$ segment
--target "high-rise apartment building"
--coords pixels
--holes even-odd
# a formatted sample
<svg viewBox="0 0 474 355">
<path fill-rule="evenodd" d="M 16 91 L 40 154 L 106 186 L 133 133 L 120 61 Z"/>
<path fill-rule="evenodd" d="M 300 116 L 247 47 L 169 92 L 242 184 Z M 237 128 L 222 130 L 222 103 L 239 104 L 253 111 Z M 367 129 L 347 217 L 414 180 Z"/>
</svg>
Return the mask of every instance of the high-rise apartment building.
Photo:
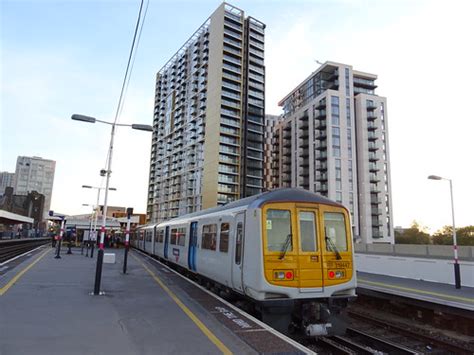
<svg viewBox="0 0 474 355">
<path fill-rule="evenodd" d="M 282 118 L 273 131 L 272 151 L 273 171 L 270 188 L 281 187 L 299 187 L 319 193 L 344 204 L 350 209 L 352 217 L 353 233 L 367 243 L 394 243 L 392 211 L 389 149 L 386 98 L 375 94 L 377 76 L 353 70 L 352 66 L 333 62 L 326 62 L 283 99 L 280 103 L 284 111 Z"/>
<path fill-rule="evenodd" d="M 251 17 L 245 17 L 243 11 L 224 2 L 172 57 L 158 73 L 156 78 L 155 101 L 147 213 L 147 221 L 156 222 L 222 204 L 261 192 L 263 185 L 263 146 L 265 70 L 264 65 L 264 24 Z"/>
<path fill-rule="evenodd" d="M 266 191 L 271 190 L 273 186 L 273 182 L 272 178 L 273 170 L 276 166 L 273 157 L 273 135 L 276 126 L 283 117 L 278 115 L 273 115 L 267 114 L 265 116 L 264 139 L 264 169 L 263 173 L 264 179 L 264 190 Z"/>
<path fill-rule="evenodd" d="M 16 195 L 26 195 L 33 191 L 37 191 L 45 196 L 45 201 L 43 210 L 46 217 L 50 208 L 53 186 L 56 162 L 52 160 L 43 159 L 39 157 L 29 157 L 19 156 L 17 159 L 16 169 L 14 183 L 14 191 Z"/>
<path fill-rule="evenodd" d="M 14 173 L 4 172 L 0 172 L 0 195 L 3 195 L 5 191 L 6 187 L 13 187 L 14 185 Z"/>
</svg>

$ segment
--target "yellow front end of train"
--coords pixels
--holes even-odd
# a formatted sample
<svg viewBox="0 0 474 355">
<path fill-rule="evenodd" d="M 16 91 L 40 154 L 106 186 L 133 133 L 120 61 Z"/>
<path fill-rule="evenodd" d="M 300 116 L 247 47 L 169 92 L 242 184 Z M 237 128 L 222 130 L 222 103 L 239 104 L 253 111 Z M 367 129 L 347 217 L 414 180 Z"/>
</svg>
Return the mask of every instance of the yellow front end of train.
<svg viewBox="0 0 474 355">
<path fill-rule="evenodd" d="M 352 279 L 354 270 L 353 265 L 350 218 L 347 209 L 337 206 L 303 203 L 269 203 L 262 208 L 262 238 L 264 254 L 264 272 L 266 281 L 272 285 L 304 289 L 321 289 L 325 287 L 342 284 Z"/>
</svg>

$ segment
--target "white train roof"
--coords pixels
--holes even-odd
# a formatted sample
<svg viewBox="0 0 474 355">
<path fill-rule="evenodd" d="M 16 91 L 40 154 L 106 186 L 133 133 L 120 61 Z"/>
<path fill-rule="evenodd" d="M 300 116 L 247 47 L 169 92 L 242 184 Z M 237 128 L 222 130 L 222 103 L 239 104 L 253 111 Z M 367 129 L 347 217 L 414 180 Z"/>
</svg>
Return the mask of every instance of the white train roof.
<svg viewBox="0 0 474 355">
<path fill-rule="evenodd" d="M 171 221 L 184 218 L 189 219 L 204 215 L 236 208 L 240 207 L 255 208 L 261 208 L 265 203 L 272 202 L 302 202 L 319 203 L 342 207 L 344 206 L 318 194 L 299 188 L 280 188 L 235 201 L 222 206 L 211 208 L 188 214 L 180 216 L 170 220 Z"/>
</svg>

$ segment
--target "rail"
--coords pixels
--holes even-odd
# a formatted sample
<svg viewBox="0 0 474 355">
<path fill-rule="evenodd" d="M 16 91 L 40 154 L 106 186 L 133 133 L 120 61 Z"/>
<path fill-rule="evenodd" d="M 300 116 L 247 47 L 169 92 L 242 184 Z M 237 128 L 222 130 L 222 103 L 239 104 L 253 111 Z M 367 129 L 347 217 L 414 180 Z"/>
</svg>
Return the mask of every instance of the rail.
<svg viewBox="0 0 474 355">
<path fill-rule="evenodd" d="M 23 239 L 1 240 L 0 243 L 0 263 L 3 263 L 15 257 L 31 250 L 37 247 L 46 244 L 52 240 L 49 238 L 34 238 L 30 239 Z"/>
</svg>

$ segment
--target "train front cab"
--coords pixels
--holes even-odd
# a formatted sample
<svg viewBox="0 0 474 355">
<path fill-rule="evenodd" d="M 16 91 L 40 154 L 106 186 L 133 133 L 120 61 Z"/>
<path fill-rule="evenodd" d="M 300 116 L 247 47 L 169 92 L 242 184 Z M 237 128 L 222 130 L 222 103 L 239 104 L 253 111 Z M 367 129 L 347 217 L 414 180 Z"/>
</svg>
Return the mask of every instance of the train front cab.
<svg viewBox="0 0 474 355">
<path fill-rule="evenodd" d="M 310 203 L 271 203 L 263 206 L 262 217 L 264 272 L 266 281 L 273 286 L 279 286 L 289 292 L 286 296 L 294 300 L 291 324 L 309 335 L 325 335 L 335 324 L 341 321 L 335 317 L 346 305 L 348 299 L 355 296 L 355 285 L 350 218 L 347 210 L 344 207 Z"/>
</svg>

